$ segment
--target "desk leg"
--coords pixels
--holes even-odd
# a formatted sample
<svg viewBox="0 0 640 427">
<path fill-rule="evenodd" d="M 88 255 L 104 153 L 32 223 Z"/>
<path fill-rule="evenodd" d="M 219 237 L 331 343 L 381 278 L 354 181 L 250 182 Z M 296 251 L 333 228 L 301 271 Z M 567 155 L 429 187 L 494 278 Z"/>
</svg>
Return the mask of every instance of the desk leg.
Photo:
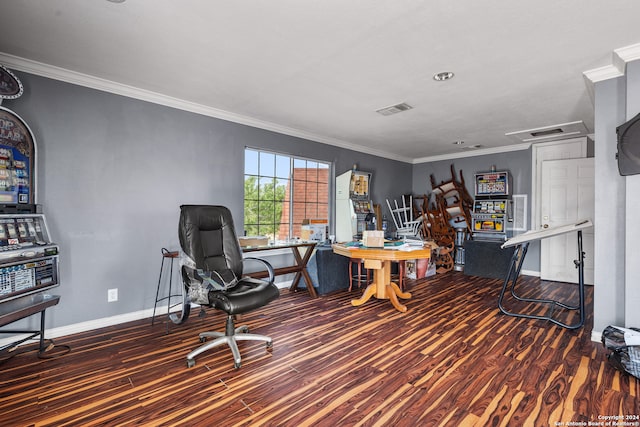
<svg viewBox="0 0 640 427">
<path fill-rule="evenodd" d="M 376 283 L 372 283 L 367 286 L 361 298 L 352 300 L 351 303 L 354 306 L 359 306 L 367 302 L 373 296 L 376 294 Z"/>
<path fill-rule="evenodd" d="M 315 298 L 318 297 L 314 287 L 311 279 L 306 268 L 308 262 L 313 252 L 313 248 L 307 248 L 304 257 L 301 256 L 298 247 L 291 247 L 297 265 L 299 269 L 296 273 L 292 283 L 290 287 L 290 291 L 296 292 L 301 277 L 303 277 L 310 295 Z"/>
<path fill-rule="evenodd" d="M 411 293 L 407 292 L 403 292 L 397 284 L 391 281 L 390 286 L 393 290 L 394 293 L 399 297 L 404 299 L 408 299 L 411 298 Z"/>
<path fill-rule="evenodd" d="M 408 308 L 404 305 L 400 304 L 400 303 L 398 299 L 398 295 L 394 292 L 394 290 L 391 285 L 387 285 L 387 292 L 391 303 L 397 310 L 401 312 L 406 312 Z"/>
<path fill-rule="evenodd" d="M 386 291 L 389 298 L 392 304 L 398 311 L 403 312 L 407 312 L 407 307 L 399 302 L 398 297 L 405 299 L 411 298 L 411 294 L 408 292 L 402 292 L 398 285 L 394 282 L 390 282 L 386 287 Z"/>
</svg>

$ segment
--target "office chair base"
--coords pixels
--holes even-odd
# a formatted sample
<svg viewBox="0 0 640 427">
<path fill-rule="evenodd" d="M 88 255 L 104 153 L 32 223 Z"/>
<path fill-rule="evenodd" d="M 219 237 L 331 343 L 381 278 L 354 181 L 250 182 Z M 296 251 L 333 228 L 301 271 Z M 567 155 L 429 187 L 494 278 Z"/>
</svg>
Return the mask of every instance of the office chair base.
<svg viewBox="0 0 640 427">
<path fill-rule="evenodd" d="M 217 346 L 225 344 L 229 346 L 233 355 L 234 361 L 234 368 L 241 368 L 241 357 L 239 349 L 237 345 L 237 341 L 265 341 L 267 350 L 271 352 L 272 346 L 272 339 L 267 336 L 249 333 L 249 326 L 241 326 L 234 329 L 232 334 L 228 335 L 218 331 L 200 333 L 199 338 L 201 342 L 206 342 L 208 338 L 216 338 L 212 341 L 210 341 L 189 353 L 187 356 L 187 366 L 191 367 L 195 366 L 195 357 L 204 352 Z"/>
</svg>

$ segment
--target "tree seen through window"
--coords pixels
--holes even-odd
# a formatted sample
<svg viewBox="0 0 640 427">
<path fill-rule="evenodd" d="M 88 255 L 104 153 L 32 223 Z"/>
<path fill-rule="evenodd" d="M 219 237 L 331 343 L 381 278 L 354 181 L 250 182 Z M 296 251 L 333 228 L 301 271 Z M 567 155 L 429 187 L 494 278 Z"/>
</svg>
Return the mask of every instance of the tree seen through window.
<svg viewBox="0 0 640 427">
<path fill-rule="evenodd" d="M 329 163 L 277 154 L 248 148 L 245 151 L 244 206 L 244 235 L 262 235 L 274 240 L 285 240 L 299 236 L 303 219 L 328 219 L 329 211 Z"/>
</svg>

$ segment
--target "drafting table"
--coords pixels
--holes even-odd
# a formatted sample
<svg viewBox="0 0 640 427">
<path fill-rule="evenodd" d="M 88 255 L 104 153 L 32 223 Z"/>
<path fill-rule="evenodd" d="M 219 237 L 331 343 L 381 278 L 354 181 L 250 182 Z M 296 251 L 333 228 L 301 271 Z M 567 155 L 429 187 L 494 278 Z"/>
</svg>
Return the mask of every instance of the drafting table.
<svg viewBox="0 0 640 427">
<path fill-rule="evenodd" d="M 498 302 L 498 306 L 502 313 L 511 316 L 533 319 L 547 320 L 562 327 L 570 329 L 576 329 L 584 326 L 585 316 L 584 273 L 584 261 L 585 255 L 582 249 L 582 230 L 593 226 L 591 220 L 586 219 L 575 223 L 561 226 L 529 231 L 508 240 L 503 244 L 501 248 L 516 247 L 511 260 L 510 267 L 505 278 Z M 578 252 L 579 259 L 573 261 L 578 270 L 579 303 L 576 307 L 559 301 L 544 299 L 525 298 L 517 295 L 515 289 L 524 259 L 530 242 L 565 234 L 577 232 Z M 516 300 L 525 302 L 547 304 L 549 305 L 549 312 L 546 316 L 511 312 L 504 308 L 503 299 L 510 281 L 511 283 L 511 294 Z M 580 319 L 576 324 L 569 325 L 552 318 L 553 310 L 557 307 L 570 310 L 580 310 Z"/>
</svg>

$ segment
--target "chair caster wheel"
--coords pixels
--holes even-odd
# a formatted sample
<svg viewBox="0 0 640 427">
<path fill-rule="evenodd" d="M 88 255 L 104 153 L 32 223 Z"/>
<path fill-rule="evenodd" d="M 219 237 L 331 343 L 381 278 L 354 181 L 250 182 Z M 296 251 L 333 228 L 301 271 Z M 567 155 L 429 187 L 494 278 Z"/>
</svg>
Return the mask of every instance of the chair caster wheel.
<svg viewBox="0 0 640 427">
<path fill-rule="evenodd" d="M 266 350 L 270 352 L 273 350 L 273 345 L 272 341 L 268 341 L 270 342 L 266 342 Z"/>
<path fill-rule="evenodd" d="M 206 342 L 207 338 L 206 340 L 206 337 L 201 337 L 200 336 L 199 341 L 202 343 Z"/>
<path fill-rule="evenodd" d="M 241 367 L 241 363 L 237 362 L 234 362 L 234 367 L 235 369 L 239 369 Z"/>
<path fill-rule="evenodd" d="M 194 359 L 187 359 L 187 367 L 190 368 L 194 366 L 195 366 L 196 363 Z"/>
</svg>

